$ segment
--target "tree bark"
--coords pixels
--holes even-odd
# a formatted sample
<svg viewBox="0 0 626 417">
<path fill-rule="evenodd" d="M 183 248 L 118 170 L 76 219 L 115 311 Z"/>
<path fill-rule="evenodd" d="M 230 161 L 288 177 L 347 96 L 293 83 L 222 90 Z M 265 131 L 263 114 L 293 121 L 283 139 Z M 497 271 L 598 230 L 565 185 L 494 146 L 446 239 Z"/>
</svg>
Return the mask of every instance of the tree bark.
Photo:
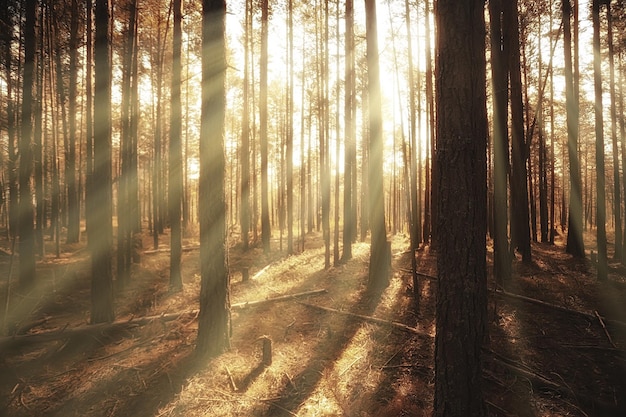
<svg viewBox="0 0 626 417">
<path fill-rule="evenodd" d="M 369 141 L 369 168 L 368 172 L 369 194 L 369 213 L 371 233 L 369 276 L 368 288 L 372 290 L 380 290 L 388 286 L 389 282 L 390 260 L 390 249 L 386 234 L 385 221 L 383 177 L 383 156 L 384 146 L 382 120 L 378 39 L 376 8 L 376 0 L 366 0 L 366 31 L 369 99 L 368 103 L 370 136 Z"/>
<path fill-rule="evenodd" d="M 270 238 L 271 232 L 269 208 L 268 187 L 268 129 L 267 124 L 268 114 L 267 104 L 268 50 L 268 0 L 262 0 L 261 37 L 260 76 L 260 101 L 259 105 L 260 109 L 260 142 L 261 164 L 261 235 L 264 253 L 269 253 L 270 249 Z"/>
<path fill-rule="evenodd" d="M 91 318 L 92 323 L 110 322 L 114 320 L 113 297 L 112 244 L 112 180 L 111 173 L 112 151 L 111 136 L 112 132 L 111 113 L 111 102 L 110 11 L 109 0 L 95 0 L 95 55 L 94 152 L 94 174 L 90 196 L 93 201 L 93 222 L 89 231 L 88 238 L 90 242 L 92 267 L 91 299 L 92 303 Z"/>
<path fill-rule="evenodd" d="M 33 157 L 32 146 L 33 132 L 32 127 L 33 105 L 33 93 L 35 66 L 35 52 L 36 36 L 35 32 L 36 10 L 36 0 L 27 0 L 25 4 L 24 46 L 23 85 L 22 95 L 21 134 L 19 141 L 19 153 L 20 157 L 19 172 L 19 221 L 18 225 L 20 261 L 19 266 L 19 285 L 24 290 L 30 290 L 35 283 L 35 246 L 33 216 L 33 208 L 31 192 L 31 179 L 33 171 Z"/>
<path fill-rule="evenodd" d="M 593 55 L 595 106 L 595 146 L 596 168 L 596 223 L 598 258 L 597 271 L 599 281 L 606 281 L 608 277 L 607 243 L 606 232 L 606 212 L 605 167 L 603 113 L 601 61 L 600 28 L 600 0 L 592 0 L 593 45 L 594 52 Z"/>
<path fill-rule="evenodd" d="M 568 222 L 568 231 L 566 252 L 577 258 L 584 258 L 583 225 L 582 184 L 580 170 L 580 163 L 578 153 L 579 114 L 578 99 L 572 65 L 571 17 L 571 7 L 570 0 L 562 0 L 562 11 L 564 42 L 566 94 L 567 122 L 568 139 L 567 144 L 570 168 L 569 172 L 570 188 Z"/>
<path fill-rule="evenodd" d="M 531 262 L 529 211 L 528 188 L 526 162 L 528 157 L 527 152 L 527 146 L 524 135 L 524 122 L 520 54 L 520 41 L 518 17 L 517 0 L 513 1 L 504 1 L 503 6 L 503 21 L 505 42 L 507 42 L 508 50 L 510 85 L 510 94 L 512 129 L 511 180 L 511 239 L 513 247 L 521 253 L 523 262 L 527 263 Z"/>
<path fill-rule="evenodd" d="M 622 201 L 620 184 L 619 161 L 619 151 L 617 135 L 617 98 L 615 82 L 615 71 L 613 33 L 613 20 L 611 8 L 611 3 L 607 1 L 607 29 L 608 47 L 610 70 L 611 124 L 611 129 L 613 168 L 614 180 L 613 187 L 613 197 L 614 207 L 613 207 L 615 238 L 615 249 L 613 259 L 616 261 L 621 261 L 623 256 L 622 239 L 622 226 L 621 213 Z"/>
<path fill-rule="evenodd" d="M 76 154 L 77 128 L 76 124 L 77 110 L 76 100 L 77 92 L 78 50 L 80 40 L 78 26 L 79 25 L 78 18 L 79 9 L 78 0 L 72 0 L 71 6 L 69 58 L 69 137 L 66 167 L 67 196 L 68 218 L 67 236 L 66 239 L 67 243 L 78 243 L 80 235 L 80 201 L 78 197 L 76 165 Z"/>
<path fill-rule="evenodd" d="M 497 284 L 505 287 L 511 277 L 511 262 L 508 233 L 508 193 L 507 189 L 509 165 L 508 118 L 508 67 L 506 59 L 506 45 L 502 45 L 502 0 L 492 0 L 489 2 L 490 22 L 491 58 L 493 98 L 493 131 L 494 165 L 493 175 L 494 193 L 494 205 L 493 209 L 494 223 L 494 273 Z"/>
<path fill-rule="evenodd" d="M 170 123 L 169 164 L 169 176 L 168 199 L 171 234 L 170 278 L 170 289 L 177 291 L 182 290 L 181 262 L 182 254 L 182 194 L 183 188 L 182 165 L 182 114 L 181 91 L 181 77 L 182 67 L 181 63 L 182 49 L 182 0 L 173 0 L 173 13 L 174 19 L 173 42 Z"/>
<path fill-rule="evenodd" d="M 343 246 L 342 261 L 346 261 L 352 258 L 352 244 L 356 220 L 353 215 L 352 201 L 355 190 L 352 189 L 352 182 L 353 170 L 356 170 L 355 110 L 356 99 L 355 95 L 354 68 L 354 50 L 355 46 L 354 37 L 354 7 L 353 0 L 346 0 L 345 19 L 346 19 L 345 34 L 345 87 L 344 120 L 345 137 L 344 142 L 344 192 L 343 197 L 344 201 Z"/>
<path fill-rule="evenodd" d="M 482 385 L 481 346 L 485 337 L 487 308 L 486 267 L 487 189 L 486 166 L 487 126 L 486 97 L 484 0 L 461 2 L 453 0 L 438 0 L 436 12 L 437 26 L 437 75 L 436 79 L 438 180 L 434 186 L 440 190 L 437 205 L 438 266 L 437 315 L 435 346 L 435 393 L 434 416 L 486 416 Z"/>
<path fill-rule="evenodd" d="M 200 357 L 209 358 L 219 355 L 229 346 L 230 320 L 229 281 L 226 247 L 226 231 L 225 174 L 224 134 L 226 57 L 225 34 L 226 4 L 224 0 L 203 0 L 202 41 L 203 45 L 202 64 L 202 111 L 200 149 L 200 168 L 199 193 L 203 198 L 199 198 L 201 279 L 199 324 L 196 351 Z"/>
</svg>

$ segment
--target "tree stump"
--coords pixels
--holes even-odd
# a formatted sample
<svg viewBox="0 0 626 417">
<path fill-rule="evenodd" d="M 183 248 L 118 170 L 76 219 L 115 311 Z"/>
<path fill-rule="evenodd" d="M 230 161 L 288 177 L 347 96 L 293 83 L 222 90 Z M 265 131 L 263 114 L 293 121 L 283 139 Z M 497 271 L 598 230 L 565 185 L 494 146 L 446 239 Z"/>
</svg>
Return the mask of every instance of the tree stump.
<svg viewBox="0 0 626 417">
<path fill-rule="evenodd" d="M 263 366 L 267 367 L 271 365 L 272 363 L 272 343 L 271 339 L 267 336 L 262 336 L 260 339 L 262 340 L 262 344 L 263 354 L 262 362 Z"/>
</svg>

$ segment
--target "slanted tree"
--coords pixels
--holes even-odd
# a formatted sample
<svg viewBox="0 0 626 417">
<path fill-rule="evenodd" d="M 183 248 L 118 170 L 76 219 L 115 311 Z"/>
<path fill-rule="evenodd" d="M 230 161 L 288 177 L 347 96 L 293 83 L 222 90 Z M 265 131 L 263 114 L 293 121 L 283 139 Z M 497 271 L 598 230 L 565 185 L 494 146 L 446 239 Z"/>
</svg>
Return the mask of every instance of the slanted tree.
<svg viewBox="0 0 626 417">
<path fill-rule="evenodd" d="M 484 0 L 463 1 L 449 0 L 438 0 L 436 11 L 437 33 L 436 37 L 437 59 L 436 89 L 437 99 L 437 150 L 439 167 L 438 180 L 434 186 L 440 190 L 437 202 L 438 272 L 435 349 L 435 388 L 434 415 L 443 417 L 486 416 L 486 410 L 482 389 L 481 349 L 486 331 L 486 213 L 487 209 L 486 168 L 487 122 L 486 101 Z"/>
<path fill-rule="evenodd" d="M 200 222 L 200 264 L 201 274 L 200 307 L 196 353 L 201 357 L 208 358 L 220 355 L 229 345 L 229 317 L 230 313 L 229 282 L 226 247 L 225 157 L 224 138 L 226 57 L 225 32 L 226 4 L 225 0 L 203 0 L 202 39 L 202 96 L 200 146 L 199 210 Z"/>
<path fill-rule="evenodd" d="M 369 275 L 368 287 L 372 290 L 381 290 L 389 284 L 390 258 L 390 249 L 386 234 L 384 202 L 383 171 L 383 151 L 384 147 L 383 138 L 381 100 L 377 21 L 375 0 L 366 0 L 366 27 L 368 86 L 369 130 L 370 128 L 368 177 L 369 191 L 369 211 L 371 235 Z"/>
<path fill-rule="evenodd" d="M 108 0 L 95 0 L 95 35 L 94 54 L 95 70 L 94 119 L 94 149 L 93 178 L 88 196 L 92 199 L 91 207 L 93 211 L 88 238 L 90 242 L 91 256 L 91 300 L 92 304 L 91 317 L 91 323 L 109 322 L 114 320 L 113 294 L 112 247 L 112 155 L 111 88 L 111 59 L 110 50 L 111 46 L 110 29 L 110 6 Z"/>
</svg>

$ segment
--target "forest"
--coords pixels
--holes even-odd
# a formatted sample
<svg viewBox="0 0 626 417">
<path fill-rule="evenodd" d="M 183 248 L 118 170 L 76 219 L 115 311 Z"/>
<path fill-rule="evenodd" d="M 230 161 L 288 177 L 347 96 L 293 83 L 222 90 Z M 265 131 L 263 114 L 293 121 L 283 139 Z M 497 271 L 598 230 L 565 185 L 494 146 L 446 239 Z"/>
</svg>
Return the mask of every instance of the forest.
<svg viewBox="0 0 626 417">
<path fill-rule="evenodd" d="M 503 416 L 626 416 L 626 2 L 622 0 L 230 0 L 0 0 L 0 416 Z"/>
</svg>

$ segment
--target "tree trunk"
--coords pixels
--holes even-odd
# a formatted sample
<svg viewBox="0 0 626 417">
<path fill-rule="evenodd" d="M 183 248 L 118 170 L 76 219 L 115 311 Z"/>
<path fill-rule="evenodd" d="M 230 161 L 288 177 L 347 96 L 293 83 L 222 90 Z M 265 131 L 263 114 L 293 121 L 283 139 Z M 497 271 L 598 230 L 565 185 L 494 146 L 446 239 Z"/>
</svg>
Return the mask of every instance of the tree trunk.
<svg viewBox="0 0 626 417">
<path fill-rule="evenodd" d="M 112 131 L 111 114 L 111 95 L 110 18 L 109 2 L 105 0 L 96 0 L 95 6 L 95 52 L 94 159 L 94 176 L 90 195 L 93 201 L 93 220 L 88 236 L 90 243 L 92 263 L 92 274 L 91 297 L 92 304 L 91 323 L 110 322 L 114 320 L 113 299 L 112 246 L 112 187 L 111 170 L 112 154 L 111 135 Z"/>
<path fill-rule="evenodd" d="M 245 9 L 244 46 L 243 97 L 242 123 L 241 144 L 241 208 L 240 212 L 241 234 L 242 244 L 244 251 L 248 251 L 249 243 L 250 219 L 250 147 L 249 138 L 250 140 L 249 101 L 248 97 L 249 91 L 249 36 L 250 24 L 249 20 L 250 10 L 250 0 L 246 0 Z"/>
<path fill-rule="evenodd" d="M 345 34 L 345 88 L 344 121 L 345 136 L 344 143 L 344 209 L 343 246 L 342 261 L 346 261 L 352 258 L 352 242 L 356 223 L 353 215 L 352 198 L 352 194 L 356 191 L 352 189 L 352 180 L 353 172 L 356 168 L 355 112 L 356 98 L 354 70 L 354 50 L 355 46 L 354 37 L 354 7 L 353 0 L 346 0 L 345 19 L 346 19 Z"/>
<path fill-rule="evenodd" d="M 612 15 L 610 1 L 607 4 L 607 31 L 610 72 L 610 86 L 611 108 L 611 128 L 612 150 L 613 155 L 614 193 L 613 202 L 614 200 L 614 212 L 615 248 L 613 260 L 617 261 L 621 261 L 622 257 L 622 231 L 621 210 L 622 202 L 620 184 L 619 161 L 619 151 L 617 135 L 617 97 L 615 85 L 615 69 L 614 56 Z"/>
<path fill-rule="evenodd" d="M 416 308 L 419 298 L 419 286 L 417 272 L 416 250 L 417 251 L 421 239 L 420 232 L 420 225 L 421 215 L 419 201 L 422 193 L 418 193 L 418 158 L 418 145 L 417 135 L 416 122 L 421 116 L 421 112 L 416 112 L 414 76 L 412 45 L 411 17 L 410 10 L 409 1 L 405 0 L 405 11 L 406 15 L 405 20 L 407 36 L 408 68 L 409 94 L 410 126 L 409 131 L 411 152 L 409 156 L 410 160 L 409 164 L 410 168 L 410 184 L 406 185 L 410 187 L 409 221 L 411 248 L 411 257 L 413 292 L 416 302 Z M 421 189 L 421 181 L 419 181 L 419 186 Z M 422 86 L 418 84 L 418 90 Z"/>
<path fill-rule="evenodd" d="M 386 234 L 385 221 L 383 175 L 383 155 L 384 147 L 381 102 L 377 21 L 375 0 L 366 0 L 366 29 L 369 101 L 368 99 L 370 136 L 369 141 L 369 167 L 368 172 L 369 194 L 369 211 L 371 234 L 369 275 L 368 288 L 372 290 L 380 290 L 388 286 L 389 282 L 390 262 L 390 249 Z"/>
<path fill-rule="evenodd" d="M 435 228 L 433 227 L 437 222 L 437 213 L 436 206 L 438 199 L 439 190 L 431 185 L 438 183 L 438 160 L 436 156 L 437 150 L 437 137 L 435 133 L 436 126 L 433 84 L 433 75 L 431 49 L 430 9 L 429 0 L 425 0 L 425 21 L 426 43 L 426 85 L 427 107 L 429 120 L 430 154 L 430 160 L 427 156 L 426 166 L 424 214 L 423 237 L 424 244 L 430 242 L 433 249 L 437 249 L 437 237 Z M 428 165 L 430 161 L 430 170 Z"/>
<path fill-rule="evenodd" d="M 605 281 L 608 277 L 606 229 L 606 204 L 604 138 L 602 87 L 600 29 L 600 0 L 592 0 L 593 43 L 594 55 L 594 81 L 595 103 L 595 145 L 596 167 L 596 224 L 598 256 L 597 272 L 599 281 Z"/>
<path fill-rule="evenodd" d="M 513 246 L 521 253 L 523 262 L 527 263 L 531 262 L 529 211 L 526 162 L 528 157 L 527 152 L 527 146 L 524 135 L 524 123 L 520 55 L 520 42 L 518 18 L 517 0 L 513 1 L 504 1 L 503 6 L 503 14 L 504 36 L 507 43 L 509 64 L 511 113 L 512 125 L 511 133 L 512 137 L 511 192 L 511 238 Z"/>
<path fill-rule="evenodd" d="M 494 164 L 493 178 L 494 190 L 494 271 L 496 282 L 501 286 L 506 286 L 511 277 L 511 259 L 509 250 L 508 227 L 508 193 L 507 189 L 509 165 L 508 120 L 508 67 L 506 57 L 506 45 L 502 45 L 502 28 L 501 24 L 502 8 L 502 0 L 493 0 L 489 1 L 490 22 L 491 58 L 493 97 L 493 130 Z"/>
<path fill-rule="evenodd" d="M 86 133 L 85 158 L 86 162 L 85 185 L 85 216 L 86 228 L 88 235 L 92 224 L 93 214 L 93 203 L 94 199 L 91 197 L 93 177 L 93 102 L 92 88 L 93 38 L 93 33 L 92 29 L 93 21 L 93 0 L 86 0 L 86 44 L 85 59 L 86 73 L 85 78 L 86 110 Z M 90 245 L 92 239 L 88 239 L 88 245 Z"/>
<path fill-rule="evenodd" d="M 76 98 L 77 92 L 78 50 L 80 41 L 78 28 L 79 24 L 78 18 L 79 9 L 78 0 L 72 0 L 71 9 L 69 60 L 69 140 L 66 158 L 67 205 L 68 209 L 68 222 L 67 235 L 66 239 L 67 243 L 78 243 L 80 234 L 80 203 L 77 186 L 76 163 L 76 150 L 77 134 L 76 118 L 77 114 Z"/>
<path fill-rule="evenodd" d="M 35 66 L 35 52 L 36 36 L 35 32 L 36 10 L 36 0 L 27 0 L 25 4 L 24 48 L 23 83 L 22 97 L 21 134 L 19 141 L 19 153 L 20 157 L 19 172 L 19 221 L 18 225 L 19 237 L 19 279 L 20 287 L 24 290 L 30 290 L 35 282 L 35 246 L 33 216 L 33 209 L 31 193 L 31 179 L 33 171 L 33 158 L 32 145 L 33 133 L 32 129 L 33 103 L 33 93 Z"/>
<path fill-rule="evenodd" d="M 37 254 L 42 258 L 45 254 L 44 234 L 46 211 L 44 193 L 45 176 L 44 163 L 43 132 L 43 98 L 45 46 L 44 41 L 44 33 L 45 31 L 43 22 L 44 16 L 44 7 L 42 4 L 38 26 L 39 32 L 39 53 L 38 57 L 35 105 L 34 114 L 34 128 L 33 151 L 35 181 L 35 206 L 36 204 L 35 217 L 36 222 L 35 229 L 35 238 Z M 78 14 L 78 9 L 74 11 Z"/>
<path fill-rule="evenodd" d="M 203 0 L 202 41 L 203 45 L 202 64 L 202 115 L 201 126 L 199 194 L 204 197 L 199 199 L 200 229 L 201 288 L 200 293 L 200 308 L 196 349 L 198 356 L 206 358 L 214 357 L 220 354 L 229 346 L 230 318 L 229 281 L 226 248 L 226 210 L 224 185 L 225 177 L 224 133 L 226 56 L 225 35 L 226 4 L 224 0 Z"/>
<path fill-rule="evenodd" d="M 437 0 L 437 75 L 436 79 L 437 105 L 437 124 L 439 175 L 435 187 L 439 189 L 437 212 L 438 259 L 437 316 L 435 343 L 435 392 L 434 415 L 443 417 L 462 416 L 486 416 L 482 385 L 481 347 L 485 337 L 487 308 L 486 267 L 486 163 L 487 127 L 485 74 L 484 1 L 459 2 L 454 0 Z"/>
<path fill-rule="evenodd" d="M 262 17 L 261 40 L 260 77 L 260 142 L 261 164 L 261 234 L 264 253 L 269 253 L 270 249 L 270 237 L 271 233 L 268 192 L 268 129 L 267 125 L 268 113 L 267 103 L 268 75 L 268 0 L 262 0 Z"/>
<path fill-rule="evenodd" d="M 569 170 L 570 188 L 568 222 L 568 231 L 566 252 L 577 258 L 585 257 L 583 238 L 583 220 L 582 187 L 578 150 L 579 116 L 578 97 L 574 80 L 572 64 L 572 49 L 570 16 L 571 18 L 571 5 L 569 0 L 562 0 L 562 11 L 564 42 L 566 94 L 567 124 L 568 139 L 567 143 L 569 160 L 570 165 Z"/>
<path fill-rule="evenodd" d="M 173 0 L 173 12 L 174 18 L 173 41 L 170 124 L 169 163 L 169 180 L 168 195 L 169 215 L 171 231 L 170 282 L 170 288 L 176 291 L 182 290 L 181 262 L 182 252 L 182 235 L 181 220 L 183 182 L 182 171 L 182 122 L 181 83 L 182 30 L 181 26 L 182 20 L 182 0 Z"/>
<path fill-rule="evenodd" d="M 8 8 L 3 8 L 1 12 L 2 14 L 2 21 L 7 24 L 2 27 L 3 39 L 3 55 L 6 84 L 6 90 L 7 138 L 7 142 L 8 164 L 7 162 L 9 195 L 8 198 L 8 236 L 14 239 L 17 235 L 18 213 L 19 213 L 18 202 L 17 154 L 16 149 L 16 123 L 15 100 L 13 92 L 13 76 L 12 70 L 13 54 L 12 50 L 13 38 L 13 16 Z"/>
</svg>

